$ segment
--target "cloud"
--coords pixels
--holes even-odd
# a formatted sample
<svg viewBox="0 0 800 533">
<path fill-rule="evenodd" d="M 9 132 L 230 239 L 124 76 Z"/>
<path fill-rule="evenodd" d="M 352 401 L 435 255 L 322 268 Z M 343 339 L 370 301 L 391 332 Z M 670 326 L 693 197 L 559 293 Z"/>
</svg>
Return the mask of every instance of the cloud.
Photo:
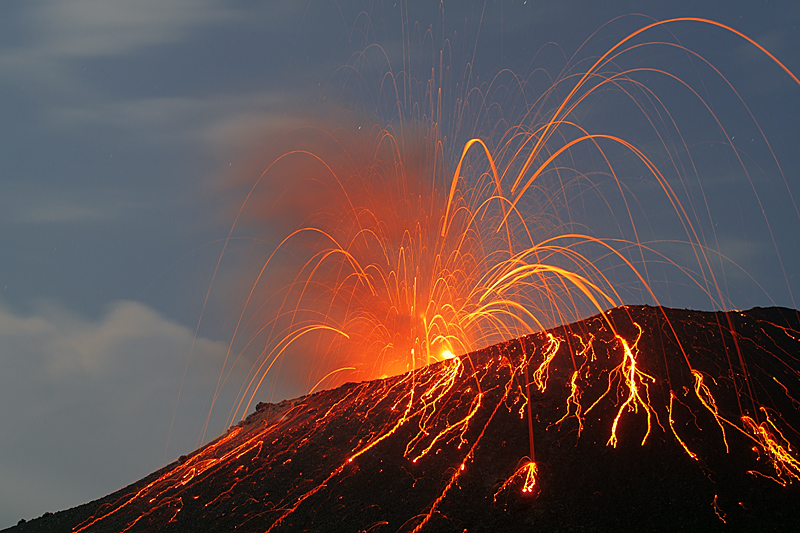
<svg viewBox="0 0 800 533">
<path fill-rule="evenodd" d="M 33 45 L 24 49 L 33 56 L 42 58 L 89 57 L 130 53 L 144 47 L 179 41 L 192 29 L 213 22 L 230 19 L 233 15 L 232 11 L 207 0 L 173 0 L 166 2 L 159 0 L 57 0 L 48 2 L 38 2 L 24 16 L 34 34 Z"/>
<path fill-rule="evenodd" d="M 0 423 L 5 429 L 0 436 L 0 476 L 4 481 L 0 494 L 0 527 L 11 525 L 21 518 L 29 519 L 48 511 L 61 510 L 110 493 L 160 467 L 164 458 L 168 461 L 195 448 L 227 345 L 223 342 L 202 338 L 195 340 L 174 427 L 170 430 L 175 403 L 194 335 L 191 329 L 172 321 L 140 302 L 116 301 L 97 317 L 82 316 L 51 302 L 40 303 L 31 311 L 21 312 L 0 303 L 0 367 Z M 211 435 L 220 432 L 225 421 L 217 421 Z M 165 447 L 171 430 L 172 438 L 165 458 Z"/>
<path fill-rule="evenodd" d="M 64 189 L 57 186 L 37 186 L 31 183 L 16 181 L 0 183 L 0 223 L 16 225 L 67 224 L 107 221 L 116 219 L 140 207 L 135 201 L 112 192 L 93 189 L 86 190 Z"/>
<path fill-rule="evenodd" d="M 91 96 L 92 87 L 77 76 L 76 61 L 97 58 L 122 58 L 147 49 L 185 41 L 198 29 L 236 19 L 237 12 L 212 0 L 172 0 L 165 2 L 158 0 L 49 0 L 51 1 L 23 3 L 8 11 L 8 17 L 14 30 L 0 49 L 0 70 L 3 74 L 2 83 L 29 91 L 31 86 L 43 87 L 48 100 L 53 100 L 53 95 Z M 39 89 L 31 94 L 42 94 Z"/>
<path fill-rule="evenodd" d="M 84 105 L 62 106 L 53 110 L 51 115 L 54 123 L 73 132 L 77 128 L 107 128 L 128 134 L 139 142 L 154 146 L 162 146 L 166 143 L 183 142 L 199 143 L 205 148 L 228 149 L 239 146 L 242 140 L 272 129 L 292 127 L 301 122 L 299 107 L 296 96 L 286 92 L 259 92 L 219 95 L 208 97 L 167 97 L 124 99 L 102 103 L 88 102 Z"/>
</svg>

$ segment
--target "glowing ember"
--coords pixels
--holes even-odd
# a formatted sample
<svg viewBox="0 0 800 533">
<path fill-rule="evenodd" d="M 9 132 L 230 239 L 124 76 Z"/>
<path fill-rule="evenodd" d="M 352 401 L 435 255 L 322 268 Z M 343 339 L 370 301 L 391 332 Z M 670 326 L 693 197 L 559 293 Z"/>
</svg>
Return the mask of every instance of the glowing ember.
<svg viewBox="0 0 800 533">
<path fill-rule="evenodd" d="M 524 458 L 523 463 L 514 473 L 514 474 L 503 483 L 494 496 L 495 503 L 497 500 L 497 496 L 513 484 L 519 481 L 522 493 L 533 493 L 536 485 L 536 479 L 538 468 L 536 464 L 528 458 Z"/>
</svg>

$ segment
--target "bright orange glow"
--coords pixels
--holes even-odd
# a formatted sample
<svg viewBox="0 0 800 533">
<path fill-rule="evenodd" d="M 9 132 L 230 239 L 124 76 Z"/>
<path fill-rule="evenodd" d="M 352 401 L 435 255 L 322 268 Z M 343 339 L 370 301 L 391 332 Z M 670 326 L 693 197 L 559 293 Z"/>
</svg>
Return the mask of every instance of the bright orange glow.
<svg viewBox="0 0 800 533">
<path fill-rule="evenodd" d="M 724 523 L 726 523 L 725 517 L 727 516 L 726 513 L 719 507 L 718 502 L 718 496 L 719 495 L 715 494 L 714 499 L 712 503 L 716 516 Z"/>
<path fill-rule="evenodd" d="M 582 392 L 577 384 L 577 380 L 581 374 L 579 370 L 574 371 L 570 380 L 570 394 L 567 400 L 566 411 L 563 417 L 554 423 L 556 426 L 562 424 L 570 415 L 572 410 L 572 406 L 574 406 L 574 411 L 572 414 L 578 423 L 577 436 L 579 439 L 583 428 L 582 406 L 580 401 Z"/>
<path fill-rule="evenodd" d="M 178 484 L 184 485 L 194 477 L 203 473 L 215 464 L 228 459 L 240 450 L 250 446 L 251 442 L 247 441 L 243 444 L 219 458 L 213 457 L 214 451 L 236 437 L 241 428 L 232 428 L 225 436 L 207 447 L 204 452 L 195 456 L 183 466 L 177 476 L 175 471 L 169 471 L 148 484 L 119 505 L 114 506 L 111 510 L 98 517 L 93 517 L 72 529 L 74 533 L 78 533 L 84 530 L 122 510 L 128 505 L 140 499 L 148 499 L 152 502 L 157 499 L 160 485 L 169 479 L 176 479 Z M 126 529 L 132 527 L 141 517 L 128 525 Z M 166 504 L 171 506 L 173 501 L 171 498 Z M 152 494 L 156 497 L 147 498 Z M 180 506 L 175 512 L 180 511 Z M 210 455 L 210 458 L 205 458 Z"/>
<path fill-rule="evenodd" d="M 695 393 L 702 404 L 714 417 L 721 431 L 727 452 L 729 449 L 724 427 L 722 423 L 724 420 L 721 418 L 714 398 L 710 391 L 703 381 L 704 379 L 702 373 L 692 368 L 692 374 L 695 380 Z"/>
<path fill-rule="evenodd" d="M 527 458 L 523 458 L 523 463 L 501 486 L 495 494 L 493 499 L 496 501 L 499 494 L 514 484 L 521 480 L 521 487 L 520 489 L 523 494 L 533 494 L 536 488 L 538 469 L 537 464 Z"/>
<path fill-rule="evenodd" d="M 742 421 L 745 429 L 751 433 L 759 448 L 766 457 L 775 471 L 775 475 L 772 479 L 782 485 L 800 480 L 800 460 L 798 460 L 797 453 L 783 434 L 774 423 L 766 409 L 761 406 L 761 411 L 765 418 L 760 424 L 748 416 L 743 416 Z M 752 473 L 758 475 L 765 475 L 754 471 Z"/>
<path fill-rule="evenodd" d="M 553 335 L 547 332 L 548 341 L 543 358 L 543 360 L 537 369 L 533 372 L 533 380 L 540 392 L 545 392 L 547 385 L 547 380 L 549 376 L 549 366 L 555 357 L 560 347 L 561 341 Z"/>
<path fill-rule="evenodd" d="M 673 403 L 675 399 L 675 394 L 671 390 L 670 394 L 669 413 L 669 422 L 670 428 L 673 434 L 689 457 L 695 460 L 699 460 L 698 459 L 697 455 L 689 449 L 683 439 L 679 435 L 675 428 L 675 422 L 673 416 Z M 716 495 L 715 497 L 715 505 L 716 503 Z"/>
<path fill-rule="evenodd" d="M 639 333 L 637 338 L 631 347 L 625 339 L 617 334 L 617 338 L 623 347 L 624 355 L 623 361 L 616 370 L 623 378 L 629 394 L 620 407 L 612 425 L 611 435 L 607 444 L 616 447 L 617 441 L 616 430 L 623 413 L 627 411 L 638 412 L 639 406 L 645 410 L 647 417 L 647 430 L 640 444 L 644 445 L 651 431 L 651 420 L 652 410 L 649 403 L 648 390 L 648 383 L 655 383 L 655 378 L 640 371 L 637 367 L 636 356 L 637 347 L 642 331 L 640 326 L 636 324 Z M 640 392 L 644 388 L 644 397 Z"/>
</svg>

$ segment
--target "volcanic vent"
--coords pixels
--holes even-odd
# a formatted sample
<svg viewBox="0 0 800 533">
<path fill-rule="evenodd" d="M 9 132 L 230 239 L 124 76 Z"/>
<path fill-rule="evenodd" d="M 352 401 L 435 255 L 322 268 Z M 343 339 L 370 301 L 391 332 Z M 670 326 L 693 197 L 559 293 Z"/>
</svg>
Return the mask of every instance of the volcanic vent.
<svg viewBox="0 0 800 533">
<path fill-rule="evenodd" d="M 217 440 L 144 479 L 101 500 L 21 524 L 8 531 L 28 532 L 213 531 L 462 531 L 733 530 L 788 530 L 800 521 L 800 464 L 795 446 L 800 440 L 800 324 L 797 311 L 776 308 L 724 313 L 706 313 L 647 307 L 621 307 L 595 317 L 444 361 L 409 374 L 342 387 L 277 404 L 260 404 L 254 413 Z"/>
</svg>

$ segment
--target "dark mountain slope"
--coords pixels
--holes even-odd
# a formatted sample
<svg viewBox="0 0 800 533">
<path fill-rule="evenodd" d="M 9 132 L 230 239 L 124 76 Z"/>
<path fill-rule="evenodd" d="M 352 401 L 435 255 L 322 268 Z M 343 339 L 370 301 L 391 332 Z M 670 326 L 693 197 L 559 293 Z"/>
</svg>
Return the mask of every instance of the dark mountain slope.
<svg viewBox="0 0 800 533">
<path fill-rule="evenodd" d="M 800 440 L 800 348 L 800 324 L 797 311 L 775 308 L 726 313 L 708 313 L 646 307 L 622 307 L 568 326 L 498 345 L 401 376 L 346 386 L 278 404 L 260 404 L 255 413 L 214 442 L 158 472 L 101 500 L 25 523 L 6 531 L 20 532 L 219 531 L 411 531 L 418 527 L 428 531 L 788 531 L 800 524 L 800 456 L 795 447 Z M 531 449 L 529 431 L 533 431 L 538 472 L 533 494 L 522 491 Z"/>
</svg>

